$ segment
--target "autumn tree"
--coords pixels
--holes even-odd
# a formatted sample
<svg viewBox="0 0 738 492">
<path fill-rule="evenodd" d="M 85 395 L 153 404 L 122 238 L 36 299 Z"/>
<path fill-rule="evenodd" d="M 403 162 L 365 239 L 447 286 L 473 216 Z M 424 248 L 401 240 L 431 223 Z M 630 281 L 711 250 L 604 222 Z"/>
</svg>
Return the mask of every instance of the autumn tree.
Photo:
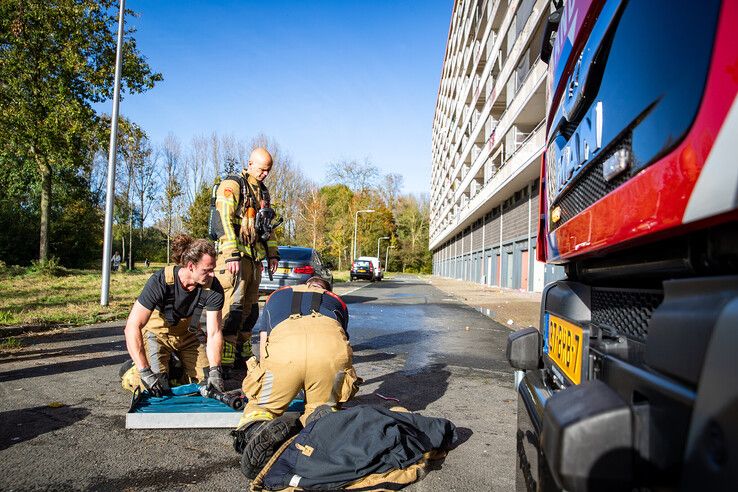
<svg viewBox="0 0 738 492">
<path fill-rule="evenodd" d="M 396 212 L 398 248 L 393 254 L 400 262 L 402 271 L 428 272 L 431 266 L 432 258 L 428 248 L 429 226 L 429 199 L 427 194 L 422 194 L 418 196 L 410 195 L 403 196 L 399 199 Z"/>
<path fill-rule="evenodd" d="M 89 165 L 96 132 L 100 131 L 100 120 L 92 105 L 112 98 L 114 73 L 117 20 L 117 3 L 110 0 L 30 0 L 20 2 L 0 1 L 0 136 L 0 155 L 5 163 L 11 161 L 32 171 L 33 181 L 40 183 L 33 197 L 38 200 L 39 218 L 39 258 L 44 262 L 49 256 L 53 182 L 70 170 L 73 174 Z M 133 29 L 129 28 L 125 34 L 123 52 L 122 92 L 135 93 L 150 89 L 162 78 L 161 74 L 153 72 L 137 47 Z"/>
<path fill-rule="evenodd" d="M 300 244 L 310 244 L 313 249 L 323 250 L 325 246 L 325 227 L 327 219 L 326 215 L 328 209 L 325 197 L 317 187 L 312 187 L 309 191 L 305 192 L 300 200 L 299 205 L 296 240 Z"/>
</svg>

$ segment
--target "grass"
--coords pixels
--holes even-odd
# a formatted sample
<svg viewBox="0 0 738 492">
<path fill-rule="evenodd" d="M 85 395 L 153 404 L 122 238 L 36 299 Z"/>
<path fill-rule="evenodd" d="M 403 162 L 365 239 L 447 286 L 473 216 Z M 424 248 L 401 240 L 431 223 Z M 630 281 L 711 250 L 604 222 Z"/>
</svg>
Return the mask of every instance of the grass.
<svg viewBox="0 0 738 492">
<path fill-rule="evenodd" d="M 334 270 L 331 272 L 333 275 L 334 282 L 347 282 L 349 279 L 349 271 L 347 270 Z"/>
<path fill-rule="evenodd" d="M 67 325 L 76 326 L 105 321 L 124 319 L 154 268 L 153 264 L 149 269 L 126 272 L 114 272 L 111 276 L 109 306 L 100 306 L 101 272 L 91 270 L 64 270 L 60 277 L 29 269 L 22 271 L 7 269 L 0 274 L 0 326 L 29 325 Z"/>
<path fill-rule="evenodd" d="M 23 347 L 22 342 L 18 339 L 14 337 L 10 337 L 5 339 L 0 340 L 0 352 L 7 351 L 12 351 L 17 350 Z"/>
</svg>

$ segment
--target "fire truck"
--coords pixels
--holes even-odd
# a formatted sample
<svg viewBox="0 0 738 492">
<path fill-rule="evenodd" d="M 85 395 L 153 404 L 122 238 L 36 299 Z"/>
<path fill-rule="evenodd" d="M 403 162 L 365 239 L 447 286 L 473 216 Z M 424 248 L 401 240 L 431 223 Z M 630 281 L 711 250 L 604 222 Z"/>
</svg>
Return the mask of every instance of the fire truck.
<svg viewBox="0 0 738 492">
<path fill-rule="evenodd" d="M 734 0 L 571 0 L 552 4 L 540 57 L 548 64 L 546 149 L 542 164 L 537 259 L 564 267 L 565 279 L 547 285 L 542 294 L 540 326 L 510 334 L 506 356 L 515 370 L 518 396 L 517 490 L 738 490 L 738 98 L 738 1 Z"/>
</svg>

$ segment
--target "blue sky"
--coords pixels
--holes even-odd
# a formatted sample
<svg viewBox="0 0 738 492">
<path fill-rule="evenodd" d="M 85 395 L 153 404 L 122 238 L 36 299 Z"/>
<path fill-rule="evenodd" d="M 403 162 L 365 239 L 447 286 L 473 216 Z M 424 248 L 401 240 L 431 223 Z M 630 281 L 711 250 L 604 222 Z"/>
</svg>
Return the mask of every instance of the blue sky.
<svg viewBox="0 0 738 492">
<path fill-rule="evenodd" d="M 428 192 L 431 166 L 431 128 L 453 0 L 334 2 L 281 1 L 243 2 L 231 1 L 205 2 L 128 0 L 126 5 L 140 15 L 126 21 L 137 28 L 138 45 L 154 69 L 163 73 L 165 80 L 143 95 L 128 95 L 121 103 L 121 113 L 141 125 L 154 143 L 160 143 L 170 130 L 185 144 L 196 134 L 231 133 L 247 140 L 261 131 L 274 138 L 316 182 L 322 182 L 327 163 L 343 158 L 369 159 L 384 172 L 398 172 L 404 176 L 404 192 Z"/>
</svg>

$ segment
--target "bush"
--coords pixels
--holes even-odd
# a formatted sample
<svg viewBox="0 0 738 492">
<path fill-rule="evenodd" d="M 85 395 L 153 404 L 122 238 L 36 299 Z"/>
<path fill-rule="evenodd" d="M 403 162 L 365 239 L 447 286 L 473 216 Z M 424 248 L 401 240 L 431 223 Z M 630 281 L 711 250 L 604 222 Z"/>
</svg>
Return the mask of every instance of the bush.
<svg viewBox="0 0 738 492">
<path fill-rule="evenodd" d="M 61 266 L 58 257 L 52 257 L 44 261 L 38 260 L 32 260 L 31 265 L 28 269 L 28 273 L 35 273 L 43 275 L 56 277 L 65 275 L 67 274 L 67 270 Z"/>
<path fill-rule="evenodd" d="M 0 260 L 0 276 L 14 276 L 21 275 L 26 272 L 24 268 L 16 265 L 12 265 L 8 266 L 4 261 Z"/>
</svg>

